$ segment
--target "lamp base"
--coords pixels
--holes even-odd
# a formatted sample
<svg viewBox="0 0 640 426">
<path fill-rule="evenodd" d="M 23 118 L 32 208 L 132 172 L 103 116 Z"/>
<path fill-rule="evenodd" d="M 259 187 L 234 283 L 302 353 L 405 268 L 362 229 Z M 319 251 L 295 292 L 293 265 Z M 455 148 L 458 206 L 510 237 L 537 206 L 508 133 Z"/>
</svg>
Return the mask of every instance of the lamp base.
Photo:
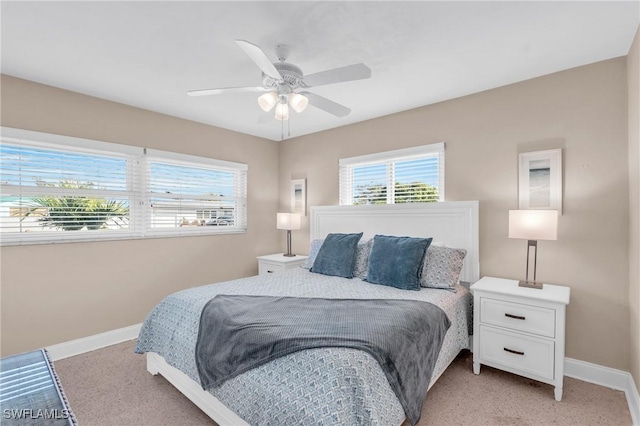
<svg viewBox="0 0 640 426">
<path fill-rule="evenodd" d="M 543 286 L 543 283 L 539 282 L 531 281 L 519 281 L 519 286 L 522 287 L 537 289 L 542 290 Z"/>
<path fill-rule="evenodd" d="M 282 256 L 287 257 L 294 257 L 297 255 L 293 254 L 292 255 L 291 246 L 291 231 L 289 228 L 287 231 L 287 253 L 286 253 Z"/>
</svg>

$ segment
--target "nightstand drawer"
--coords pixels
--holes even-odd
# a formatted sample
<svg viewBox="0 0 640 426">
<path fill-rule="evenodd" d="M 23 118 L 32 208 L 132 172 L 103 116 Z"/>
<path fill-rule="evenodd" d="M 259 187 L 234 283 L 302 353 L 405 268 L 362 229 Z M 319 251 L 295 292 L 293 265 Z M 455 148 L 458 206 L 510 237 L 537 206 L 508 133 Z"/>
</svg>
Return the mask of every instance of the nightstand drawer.
<svg viewBox="0 0 640 426">
<path fill-rule="evenodd" d="M 513 371 L 536 376 L 550 380 L 554 380 L 554 341 L 518 334 L 481 325 L 480 330 L 480 343 L 479 354 L 481 359 L 491 364 L 506 367 Z"/>
<path fill-rule="evenodd" d="M 259 271 L 258 271 L 260 275 L 279 272 L 285 270 L 285 266 L 283 264 L 264 262 L 266 261 L 260 261 L 259 264 Z"/>
<path fill-rule="evenodd" d="M 259 275 L 274 273 L 283 271 L 289 269 L 300 267 L 306 262 L 308 256 L 297 255 L 293 256 L 287 256 L 281 253 L 280 254 L 276 254 L 260 256 L 257 257 L 258 261 L 258 271 Z"/>
<path fill-rule="evenodd" d="M 483 297 L 481 300 L 481 323 L 494 325 L 511 329 L 535 334 L 552 338 L 555 337 L 555 319 L 556 311 L 552 309 L 510 302 Z"/>
</svg>

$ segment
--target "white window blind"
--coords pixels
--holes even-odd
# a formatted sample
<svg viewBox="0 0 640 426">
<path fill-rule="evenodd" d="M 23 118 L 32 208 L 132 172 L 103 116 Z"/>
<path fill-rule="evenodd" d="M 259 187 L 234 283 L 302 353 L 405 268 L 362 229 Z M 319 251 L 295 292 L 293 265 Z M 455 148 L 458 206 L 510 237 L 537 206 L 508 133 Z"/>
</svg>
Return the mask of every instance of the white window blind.
<svg viewBox="0 0 640 426">
<path fill-rule="evenodd" d="M 64 241 L 74 241 L 217 233 L 222 232 L 241 232 L 246 230 L 246 165 L 153 150 L 147 156 L 142 148 L 7 128 L 1 128 L 2 136 L 0 147 L 0 242 L 4 245 Z"/>
<path fill-rule="evenodd" d="M 246 170 L 246 166 L 232 163 L 176 154 L 169 156 L 165 153 L 148 149 L 146 158 L 148 210 L 149 216 L 146 224 L 148 232 L 158 234 L 169 232 L 174 233 L 179 230 L 181 233 L 242 231 L 246 229 Z"/>
<path fill-rule="evenodd" d="M 416 147 L 348 158 L 339 160 L 340 205 L 416 203 L 444 201 L 444 142 Z"/>
</svg>

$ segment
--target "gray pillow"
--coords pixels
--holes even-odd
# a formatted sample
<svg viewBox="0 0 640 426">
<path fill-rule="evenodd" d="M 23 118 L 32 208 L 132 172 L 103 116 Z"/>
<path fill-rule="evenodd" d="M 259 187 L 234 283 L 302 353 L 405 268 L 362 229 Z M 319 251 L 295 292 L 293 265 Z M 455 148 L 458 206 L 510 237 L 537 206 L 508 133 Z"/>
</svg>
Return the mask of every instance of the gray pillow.
<svg viewBox="0 0 640 426">
<path fill-rule="evenodd" d="M 458 282 L 464 259 L 466 255 L 466 250 L 462 249 L 435 246 L 431 246 L 427 251 L 422 272 L 422 277 L 419 284 L 423 287 L 444 289 L 455 291 L 454 287 Z"/>
<path fill-rule="evenodd" d="M 420 290 L 420 279 L 422 271 L 422 263 L 432 238 L 399 237 L 375 235 L 369 259 L 366 282 L 385 285 L 408 290 Z"/>
<path fill-rule="evenodd" d="M 311 269 L 324 240 L 320 239 L 316 239 L 311 241 L 310 245 L 310 249 L 308 257 L 303 266 L 303 268 L 310 269 Z"/>
<path fill-rule="evenodd" d="M 363 243 L 362 242 L 357 245 L 356 254 L 356 259 L 354 269 L 354 276 L 363 280 L 366 279 L 369 259 L 371 251 L 373 244 L 373 238 Z"/>
<path fill-rule="evenodd" d="M 316 273 L 347 278 L 353 278 L 357 244 L 363 234 L 362 232 L 353 234 L 329 234 L 325 239 L 317 255 L 313 265 L 310 271 Z"/>
</svg>

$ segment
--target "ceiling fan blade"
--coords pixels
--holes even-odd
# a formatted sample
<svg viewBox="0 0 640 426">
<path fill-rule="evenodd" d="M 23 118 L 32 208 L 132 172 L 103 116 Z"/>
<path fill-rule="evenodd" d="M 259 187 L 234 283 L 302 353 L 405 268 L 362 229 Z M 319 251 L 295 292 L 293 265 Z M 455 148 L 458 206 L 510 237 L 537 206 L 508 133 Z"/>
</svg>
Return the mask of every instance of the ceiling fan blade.
<svg viewBox="0 0 640 426">
<path fill-rule="evenodd" d="M 304 76 L 303 80 L 305 87 L 314 87 L 322 85 L 371 78 L 371 69 L 362 63 L 358 64 L 350 65 Z"/>
<path fill-rule="evenodd" d="M 254 92 L 262 92 L 269 91 L 269 89 L 262 87 L 231 87 L 227 88 L 206 89 L 198 90 L 194 90 L 186 92 L 190 96 L 204 96 L 220 94 L 225 93 L 231 93 Z"/>
<path fill-rule="evenodd" d="M 342 117 L 346 116 L 350 113 L 350 109 L 326 98 L 312 93 L 303 91 L 299 93 L 308 98 L 310 104 L 317 108 L 321 109 L 325 111 L 338 117 Z"/>
<path fill-rule="evenodd" d="M 282 77 L 273 64 L 266 55 L 261 48 L 247 41 L 243 40 L 236 40 L 236 42 L 241 49 L 256 63 L 263 73 L 279 81 L 282 81 Z"/>
</svg>

